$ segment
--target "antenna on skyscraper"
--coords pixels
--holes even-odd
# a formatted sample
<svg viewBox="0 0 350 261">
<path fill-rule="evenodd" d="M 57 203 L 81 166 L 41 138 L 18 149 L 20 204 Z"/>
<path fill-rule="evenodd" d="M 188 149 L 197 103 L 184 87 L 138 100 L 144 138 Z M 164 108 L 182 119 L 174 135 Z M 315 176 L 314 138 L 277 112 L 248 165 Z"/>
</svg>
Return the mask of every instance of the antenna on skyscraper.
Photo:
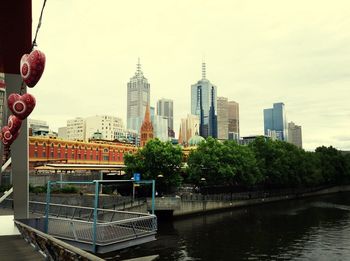
<svg viewBox="0 0 350 261">
<path fill-rule="evenodd" d="M 203 80 L 206 79 L 206 68 L 205 57 L 203 53 L 202 64 L 202 78 Z"/>
<path fill-rule="evenodd" d="M 137 70 L 137 74 L 140 74 L 141 70 L 140 57 L 138 57 Z"/>
</svg>

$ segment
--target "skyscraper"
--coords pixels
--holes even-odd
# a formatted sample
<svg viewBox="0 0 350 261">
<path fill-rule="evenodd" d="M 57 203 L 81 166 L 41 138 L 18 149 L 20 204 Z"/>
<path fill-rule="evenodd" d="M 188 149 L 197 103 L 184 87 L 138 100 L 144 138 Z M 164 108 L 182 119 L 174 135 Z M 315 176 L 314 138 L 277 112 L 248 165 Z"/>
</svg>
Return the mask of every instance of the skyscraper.
<svg viewBox="0 0 350 261">
<path fill-rule="evenodd" d="M 191 114 L 200 116 L 199 117 L 200 124 L 199 128 L 201 136 L 206 137 L 211 136 L 217 138 L 217 87 L 210 83 L 210 81 L 206 79 L 206 67 L 205 63 L 202 63 L 202 79 L 195 84 L 191 85 Z"/>
<path fill-rule="evenodd" d="M 234 140 L 238 141 L 240 136 L 239 114 L 239 105 L 237 102 L 233 101 L 229 101 L 228 104 L 228 137 L 230 140 Z"/>
<path fill-rule="evenodd" d="M 294 122 L 290 122 L 289 124 L 288 122 L 288 142 L 289 142 L 295 145 L 300 148 L 302 148 L 302 131 L 301 126 L 296 125 Z"/>
<path fill-rule="evenodd" d="M 228 99 L 224 97 L 218 97 L 217 100 L 217 121 L 218 139 L 223 140 L 227 140 L 228 138 L 228 122 L 229 124 L 228 117 Z"/>
<path fill-rule="evenodd" d="M 157 101 L 157 115 L 161 116 L 165 119 L 167 119 L 168 125 L 169 130 L 173 131 L 173 100 L 169 99 L 165 99 L 163 98 Z"/>
<path fill-rule="evenodd" d="M 188 114 L 186 119 L 181 119 L 179 134 L 179 144 L 186 145 L 188 145 L 188 142 L 190 138 L 199 133 L 199 119 L 197 115 L 194 115 Z"/>
<path fill-rule="evenodd" d="M 274 103 L 272 108 L 264 109 L 264 131 L 265 135 L 269 135 L 273 130 L 276 134 L 276 139 L 284 141 L 288 141 L 288 129 L 285 110 L 284 105 L 284 103 Z"/>
<path fill-rule="evenodd" d="M 141 69 L 140 58 L 138 61 L 136 73 L 130 80 L 127 84 L 127 128 L 135 130 L 139 132 L 140 130 L 141 124 L 145 114 L 146 108 L 150 103 L 150 85 L 147 79 L 145 78 Z"/>
</svg>

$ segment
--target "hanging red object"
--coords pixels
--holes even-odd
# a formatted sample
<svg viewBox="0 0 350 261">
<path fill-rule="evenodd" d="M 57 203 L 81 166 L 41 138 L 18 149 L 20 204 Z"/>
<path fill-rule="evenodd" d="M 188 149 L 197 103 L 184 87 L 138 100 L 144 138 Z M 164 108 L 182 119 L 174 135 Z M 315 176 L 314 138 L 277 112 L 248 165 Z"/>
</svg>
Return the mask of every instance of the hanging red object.
<svg viewBox="0 0 350 261">
<path fill-rule="evenodd" d="M 14 140 L 18 137 L 19 133 L 19 131 L 18 131 L 14 134 L 11 133 L 8 126 L 4 126 L 1 130 L 0 137 L 4 145 L 8 145 L 8 146 L 12 144 Z"/>
<path fill-rule="evenodd" d="M 33 95 L 27 93 L 23 95 L 15 94 L 17 93 L 13 93 L 9 95 L 8 100 L 8 107 L 14 115 L 18 117 L 21 121 L 27 118 L 33 110 L 36 104 L 36 101 Z"/>
<path fill-rule="evenodd" d="M 40 79 L 44 71 L 46 58 L 44 53 L 38 50 L 34 50 L 29 54 L 24 54 L 21 59 L 20 64 L 20 72 L 24 82 L 25 82 L 28 87 L 34 87 Z"/>
<path fill-rule="evenodd" d="M 10 115 L 8 119 L 8 124 L 7 126 L 9 127 L 9 131 L 13 134 L 17 133 L 21 127 L 22 123 L 22 120 L 18 118 L 18 117 L 14 115 Z"/>
</svg>

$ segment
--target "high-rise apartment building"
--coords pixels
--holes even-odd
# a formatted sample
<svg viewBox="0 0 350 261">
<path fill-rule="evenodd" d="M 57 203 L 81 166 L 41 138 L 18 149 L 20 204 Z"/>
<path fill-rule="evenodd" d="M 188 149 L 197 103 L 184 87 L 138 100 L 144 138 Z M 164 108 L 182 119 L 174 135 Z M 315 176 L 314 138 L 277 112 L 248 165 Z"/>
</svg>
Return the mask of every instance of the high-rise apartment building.
<svg viewBox="0 0 350 261">
<path fill-rule="evenodd" d="M 157 115 L 161 116 L 165 119 L 167 120 L 169 130 L 174 130 L 173 121 L 174 121 L 173 116 L 173 100 L 169 99 L 165 99 L 163 98 L 157 101 Z"/>
<path fill-rule="evenodd" d="M 217 100 L 217 138 L 221 140 L 227 140 L 228 138 L 228 127 L 229 123 L 228 116 L 228 99 L 225 97 L 218 97 Z"/>
<path fill-rule="evenodd" d="M 183 119 L 181 119 L 179 134 L 179 144 L 185 145 L 189 145 L 188 144 L 189 139 L 197 134 L 198 136 L 199 132 L 199 117 L 196 115 L 187 114 L 187 118 Z"/>
<path fill-rule="evenodd" d="M 206 78 L 206 66 L 204 62 L 202 65 L 202 79 L 195 84 L 191 85 L 191 114 L 199 116 L 200 125 L 199 134 L 204 137 L 211 136 L 215 138 L 217 137 L 217 87 L 209 82 Z"/>
<path fill-rule="evenodd" d="M 106 140 L 115 140 L 115 133 L 118 128 L 124 128 L 124 126 L 121 118 L 116 117 L 107 115 L 95 115 L 97 116 L 92 116 L 85 118 L 80 118 L 80 117 L 67 121 L 67 125 L 66 136 L 68 140 L 74 140 L 87 141 L 92 138 L 96 137 L 95 133 L 99 133 L 102 135 L 98 136 Z"/>
<path fill-rule="evenodd" d="M 94 133 L 98 132 L 102 134 L 101 135 L 102 139 L 109 140 L 114 140 L 115 136 L 115 133 L 118 128 L 124 128 L 123 124 L 122 119 L 117 117 L 106 115 L 95 115 L 97 116 L 92 116 L 85 118 L 85 136 L 84 140 L 87 141 L 93 137 Z"/>
<path fill-rule="evenodd" d="M 275 131 L 277 139 L 280 140 L 284 141 L 288 141 L 288 127 L 287 123 L 285 110 L 284 105 L 285 107 L 284 103 L 274 103 L 272 108 L 264 109 L 264 131 L 265 135 L 269 135 L 270 131 Z"/>
<path fill-rule="evenodd" d="M 238 141 L 240 136 L 239 114 L 239 105 L 237 102 L 233 101 L 228 101 L 228 106 L 227 104 L 228 110 L 228 139 Z"/>
<path fill-rule="evenodd" d="M 28 120 L 28 124 L 30 131 L 31 135 L 34 136 L 44 136 L 49 134 L 49 126 L 46 121 L 41 120 L 37 120 L 29 118 Z"/>
<path fill-rule="evenodd" d="M 68 139 L 67 134 L 67 128 L 66 126 L 64 127 L 59 127 L 58 130 L 58 138 L 63 139 Z"/>
<path fill-rule="evenodd" d="M 296 125 L 294 122 L 290 122 L 289 124 L 288 122 L 288 142 L 289 142 L 295 145 L 300 148 L 302 148 L 302 131 L 301 126 Z"/>
<path fill-rule="evenodd" d="M 135 74 L 130 80 L 127 84 L 127 128 L 135 130 L 139 132 L 140 130 L 141 124 L 144 118 L 146 108 L 150 103 L 150 85 L 147 80 L 144 76 L 141 67 L 140 60 L 138 60 L 137 69 Z"/>
<path fill-rule="evenodd" d="M 69 140 L 73 140 L 84 141 L 85 137 L 85 122 L 83 118 L 79 117 L 67 121 L 67 139 Z"/>
</svg>

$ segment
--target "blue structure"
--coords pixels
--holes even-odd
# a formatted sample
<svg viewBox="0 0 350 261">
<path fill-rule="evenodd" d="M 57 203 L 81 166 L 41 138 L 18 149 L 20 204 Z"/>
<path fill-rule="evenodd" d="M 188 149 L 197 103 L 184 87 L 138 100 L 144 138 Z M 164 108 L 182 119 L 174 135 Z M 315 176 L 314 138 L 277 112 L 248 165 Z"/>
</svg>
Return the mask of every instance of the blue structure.
<svg viewBox="0 0 350 261">
<path fill-rule="evenodd" d="M 200 124 L 199 128 L 200 136 L 205 137 L 205 138 L 209 136 L 217 138 L 217 87 L 210 82 L 210 81 L 206 79 L 205 62 L 202 65 L 202 79 L 195 84 L 191 85 L 191 114 L 199 116 Z"/>
<path fill-rule="evenodd" d="M 272 108 L 264 109 L 264 134 L 268 136 L 276 136 L 277 140 L 287 141 L 288 139 L 288 128 L 285 110 L 284 105 L 284 103 L 274 103 Z"/>
<path fill-rule="evenodd" d="M 96 253 L 104 253 L 155 240 L 155 236 L 157 229 L 157 220 L 154 214 L 155 206 L 155 180 L 140 180 L 140 174 L 135 172 L 135 180 L 109 180 L 79 181 L 48 181 L 45 210 L 45 216 L 44 220 L 36 220 L 35 227 L 43 227 L 43 232 L 61 239 L 68 243 L 89 251 Z M 118 211 L 111 209 L 99 209 L 99 202 L 100 185 L 107 183 L 123 183 L 130 182 L 140 184 L 152 184 L 152 197 L 151 208 L 152 214 L 122 211 Z M 51 204 L 51 186 L 59 184 L 69 184 L 92 185 L 95 187 L 94 207 L 92 208 L 75 206 Z M 65 214 L 61 215 L 64 208 Z M 26 222 L 32 222 L 29 218 Z"/>
</svg>

